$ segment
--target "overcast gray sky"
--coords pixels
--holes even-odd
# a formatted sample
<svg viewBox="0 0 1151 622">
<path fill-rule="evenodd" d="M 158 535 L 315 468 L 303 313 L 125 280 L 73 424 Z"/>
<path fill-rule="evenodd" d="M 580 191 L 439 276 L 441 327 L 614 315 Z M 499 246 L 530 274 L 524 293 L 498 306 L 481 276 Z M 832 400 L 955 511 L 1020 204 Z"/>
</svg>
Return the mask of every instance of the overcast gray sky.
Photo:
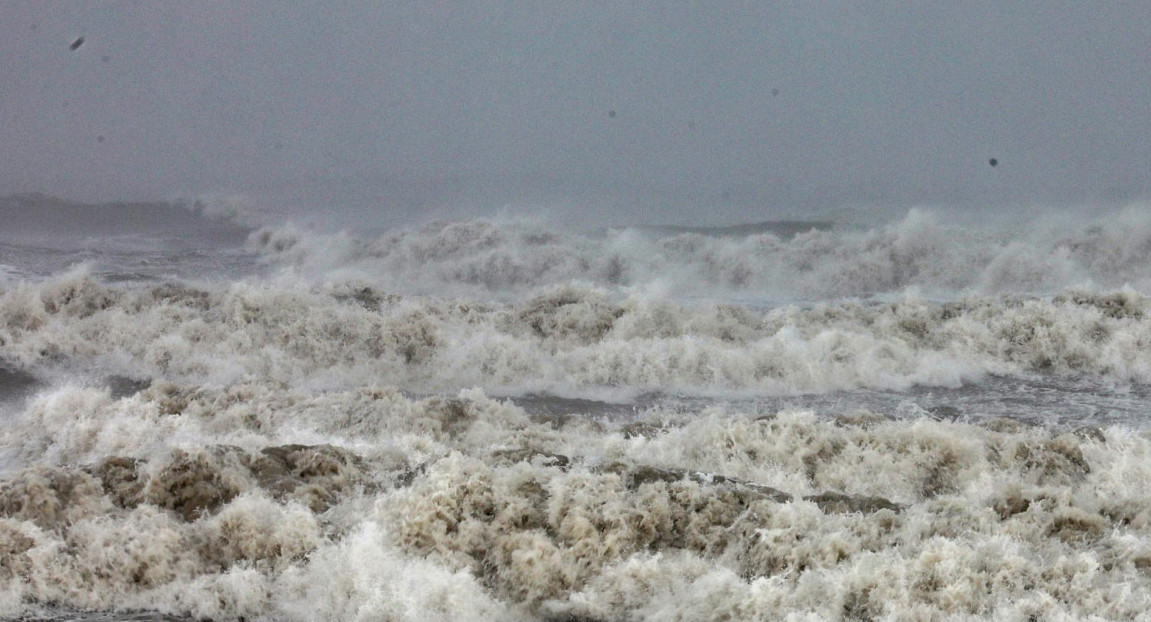
<svg viewBox="0 0 1151 622">
<path fill-rule="evenodd" d="M 317 205 L 369 205 L 395 211 L 460 202 L 479 209 L 520 202 L 633 205 L 643 219 L 665 221 L 745 220 L 853 204 L 1121 203 L 1151 196 L 1151 2 L 647 2 L 70 2 L 0 0 L 0 194 L 33 190 L 86 200 L 159 198 L 200 193 L 238 193 Z"/>
</svg>

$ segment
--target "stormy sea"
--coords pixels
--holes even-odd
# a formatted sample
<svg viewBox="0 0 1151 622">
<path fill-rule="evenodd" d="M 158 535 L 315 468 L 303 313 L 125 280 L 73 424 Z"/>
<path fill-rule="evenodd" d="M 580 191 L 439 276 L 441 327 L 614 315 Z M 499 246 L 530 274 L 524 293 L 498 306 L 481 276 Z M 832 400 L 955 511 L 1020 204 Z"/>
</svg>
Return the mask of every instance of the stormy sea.
<svg viewBox="0 0 1151 622">
<path fill-rule="evenodd" d="M 330 230 L 259 217 L 216 200 L 82 205 L 37 194 L 0 198 L 0 619 L 31 621 L 368 621 L 1114 620 L 1147 619 L 1151 593 L 1151 208 L 1140 206 L 984 223 L 917 208 L 874 223 L 783 221 L 731 226 L 560 227 L 544 218 L 497 217 L 435 221 L 401 227 Z"/>
</svg>

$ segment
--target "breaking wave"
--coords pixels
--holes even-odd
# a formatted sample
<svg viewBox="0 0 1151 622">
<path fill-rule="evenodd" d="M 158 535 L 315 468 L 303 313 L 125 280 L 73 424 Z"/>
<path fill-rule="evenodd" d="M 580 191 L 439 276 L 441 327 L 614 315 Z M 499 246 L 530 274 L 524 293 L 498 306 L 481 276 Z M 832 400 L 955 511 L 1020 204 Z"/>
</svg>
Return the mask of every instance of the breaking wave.
<svg viewBox="0 0 1151 622">
<path fill-rule="evenodd" d="M 268 380 L 323 389 L 385 383 L 421 392 L 455 391 L 474 386 L 513 393 L 544 391 L 573 396 L 595 389 L 711 394 L 748 391 L 779 395 L 861 388 L 905 389 L 913 385 L 952 386 L 992 375 L 1077 374 L 1124 382 L 1151 382 L 1151 328 L 1146 297 L 1131 289 L 1105 294 L 1072 291 L 1045 299 L 1013 295 L 975 296 L 941 304 L 911 296 L 892 302 L 851 301 L 760 309 L 724 304 L 686 304 L 640 297 L 615 299 L 595 287 L 563 284 L 517 303 L 479 303 L 393 294 L 364 285 L 337 284 L 319 288 L 296 282 L 254 282 L 195 286 L 184 282 L 132 287 L 107 285 L 81 270 L 35 284 L 24 283 L 0 294 L 0 357 L 27 369 L 102 370 L 107 374 L 213 384 Z"/>
<path fill-rule="evenodd" d="M 1006 293 L 1053 294 L 1069 288 L 1103 291 L 1129 286 L 1146 293 L 1151 287 L 1151 210 L 1138 205 L 1093 221 L 1075 222 L 1057 219 L 999 228 L 982 228 L 946 223 L 932 212 L 916 209 L 892 225 L 863 230 L 829 227 L 822 223 L 783 223 L 751 233 L 730 230 L 626 229 L 592 233 L 566 232 L 533 220 L 433 222 L 417 229 L 387 233 L 372 240 L 346 234 L 320 235 L 288 225 L 257 230 L 248 243 L 270 265 L 286 267 L 313 279 L 359 278 L 392 292 L 505 299 L 560 282 L 579 281 L 622 292 L 765 302 L 822 300 L 874 296 L 916 290 L 926 297 L 949 299 L 964 295 Z"/>
<path fill-rule="evenodd" d="M 1151 439 L 1145 415 L 1151 400 L 1151 214 L 1132 208 L 1096 222 L 997 229 L 959 227 L 920 210 L 891 225 L 867 230 L 786 223 L 724 230 L 632 229 L 577 234 L 531 221 L 458 221 L 365 237 L 319 234 L 287 225 L 243 233 L 264 268 L 239 278 L 210 278 L 219 255 L 167 254 L 196 278 L 125 279 L 85 264 L 45 275 L 4 259 L 0 273 L 0 617 L 61 616 L 60 611 L 141 611 L 152 620 L 459 620 L 608 621 L 624 620 L 1139 619 L 1151 593 Z M 1115 417 L 1105 412 L 1108 401 L 1126 404 Z"/>
<path fill-rule="evenodd" d="M 61 388 L 39 397 L 4 432 L 3 441 L 28 461 L 0 484 L 0 612 L 17 613 L 27 601 L 93 609 L 142 609 L 213 619 L 347 620 L 352 619 L 597 620 L 848 619 L 970 617 L 994 619 L 1133 619 L 1142 614 L 1151 580 L 1151 502 L 1147 490 L 1151 439 L 1124 428 L 1052 430 L 1001 419 L 980 424 L 894 421 L 867 411 L 830 421 L 801 410 L 752 417 L 715 411 L 688 417 L 652 410 L 629 426 L 576 417 L 559 423 L 472 390 L 451 398 L 411 399 L 390 388 L 311 393 L 267 383 L 245 383 L 220 390 L 161 382 L 130 396 L 113 399 L 105 389 Z"/>
</svg>

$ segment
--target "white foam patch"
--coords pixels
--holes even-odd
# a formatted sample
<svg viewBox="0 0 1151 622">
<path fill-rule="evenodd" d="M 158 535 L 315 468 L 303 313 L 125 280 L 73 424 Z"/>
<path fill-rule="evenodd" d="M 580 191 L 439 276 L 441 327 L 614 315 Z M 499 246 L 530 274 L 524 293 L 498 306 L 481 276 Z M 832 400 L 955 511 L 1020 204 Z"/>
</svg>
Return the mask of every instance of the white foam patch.
<svg viewBox="0 0 1151 622">
<path fill-rule="evenodd" d="M 47 279 L 0 284 L 0 362 L 45 380 L 33 396 L 12 401 L 0 434 L 0 617 L 17 618 L 45 605 L 88 610 L 143 610 L 207 619 L 361 620 L 522 619 L 1139 619 L 1151 587 L 1151 438 L 1142 422 L 1081 428 L 1032 426 L 1022 421 L 1063 421 L 1069 406 L 1054 398 L 1026 400 L 1026 391 L 1072 395 L 1076 387 L 1111 386 L 1138 404 L 1151 377 L 1146 209 L 1132 208 L 1107 221 L 1010 235 L 944 225 L 925 211 L 868 232 L 816 231 L 793 237 L 563 233 L 530 223 L 456 222 L 365 240 L 284 228 L 257 233 L 250 241 L 271 265 L 289 268 L 274 278 L 227 283 L 108 284 L 83 267 Z M 1010 387 L 997 412 L 1013 418 L 964 420 L 948 395 L 985 396 L 990 375 Z M 829 298 L 815 304 L 756 307 L 730 302 L 749 291 L 771 298 Z M 843 395 L 835 409 L 775 407 L 801 394 Z M 864 398 L 941 386 L 930 404 Z M 626 416 L 579 400 L 546 396 L 635 400 Z M 547 406 L 529 413 L 496 393 Z"/>
<path fill-rule="evenodd" d="M 999 420 L 978 424 L 888 419 L 872 412 L 830 420 L 799 409 L 755 418 L 738 413 L 649 411 L 641 421 L 623 425 L 584 419 L 539 418 L 473 390 L 448 398 L 413 399 L 391 389 L 303 392 L 268 382 L 217 389 L 163 384 L 119 400 L 89 389 L 59 389 L 35 403 L 0 436 L 3 447 L 23 450 L 21 469 L 0 480 L 0 605 L 10 618 L 43 603 L 84 610 L 143 609 L 212 619 L 263 618 L 292 620 L 584 619 L 811 619 L 905 617 L 1131 619 L 1143 614 L 1151 569 L 1151 436 L 1122 427 L 1068 431 Z M 86 432 L 73 435 L 67 409 Z"/>
<path fill-rule="evenodd" d="M 962 295 L 1012 293 L 1051 294 L 1071 287 L 1096 291 L 1130 286 L 1147 293 L 1151 287 L 1151 269 L 1143 259 L 1151 242 L 1151 209 L 1138 204 L 1091 221 L 1060 220 L 1058 227 L 1048 218 L 1034 223 L 990 228 L 945 223 L 929 210 L 912 209 L 902 221 L 866 230 L 812 230 L 787 238 L 765 232 L 746 235 L 707 235 L 696 232 L 663 235 L 634 230 L 611 230 L 598 235 L 564 231 L 535 220 L 480 220 L 435 222 L 414 230 L 391 232 L 376 239 L 361 239 L 348 234 L 318 234 L 291 225 L 262 229 L 251 236 L 248 245 L 268 262 L 318 281 L 359 279 L 385 289 L 404 293 L 514 299 L 545 285 L 578 280 L 616 291 L 689 299 L 781 301 L 873 296 L 915 290 L 928 297 L 951 299 Z"/>
<path fill-rule="evenodd" d="M 790 395 L 860 388 L 903 390 L 915 385 L 955 387 L 989 375 L 1070 374 L 1121 382 L 1151 382 L 1151 323 L 1147 318 L 1147 298 L 1130 288 L 1100 295 L 1076 290 L 1043 299 L 1008 295 L 969 297 L 949 303 L 931 302 L 910 294 L 892 302 L 844 302 L 759 310 L 725 304 L 682 304 L 639 297 L 618 300 L 591 286 L 555 286 L 515 304 L 406 297 L 359 285 L 312 286 L 290 281 L 194 286 L 176 283 L 128 287 L 106 285 L 81 270 L 35 284 L 23 283 L 0 294 L 0 357 L 31 370 L 101 370 L 105 373 L 218 385 L 257 380 L 317 388 L 385 384 L 420 392 L 451 392 L 477 385 L 502 393 L 537 391 L 575 395 L 617 390 L 716 395 L 746 393 Z"/>
<path fill-rule="evenodd" d="M 371 523 L 362 526 L 339 543 L 320 550 L 312 555 L 307 565 L 285 573 L 275 587 L 287 597 L 276 608 L 282 619 L 308 621 L 376 620 L 380 619 L 428 622 L 447 619 L 480 621 L 517 619 L 515 607 L 492 598 L 470 574 L 448 569 L 424 559 L 406 555 L 392 546 L 377 524 Z"/>
</svg>

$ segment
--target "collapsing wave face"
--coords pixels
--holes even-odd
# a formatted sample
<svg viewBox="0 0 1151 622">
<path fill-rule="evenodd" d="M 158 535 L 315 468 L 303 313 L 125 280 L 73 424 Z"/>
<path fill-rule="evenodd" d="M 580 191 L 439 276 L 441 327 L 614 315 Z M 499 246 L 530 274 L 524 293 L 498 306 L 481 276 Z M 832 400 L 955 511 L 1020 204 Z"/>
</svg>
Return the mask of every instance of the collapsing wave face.
<svg viewBox="0 0 1151 622">
<path fill-rule="evenodd" d="M 1033 426 L 1021 420 L 1065 421 L 1058 403 L 1003 399 L 1012 418 L 955 419 L 959 409 L 906 412 L 860 398 L 886 391 L 1013 382 L 1037 388 L 1151 382 L 1147 252 L 1151 237 L 1144 213 L 1130 209 L 1117 219 L 1058 234 L 1032 230 L 1019 237 L 948 226 L 919 211 L 893 226 L 865 231 L 819 230 L 794 235 L 632 231 L 579 235 L 521 222 L 446 222 L 374 239 L 316 235 L 288 227 L 257 231 L 248 240 L 276 275 L 224 283 L 108 283 L 82 268 L 44 279 L 0 282 L 0 542 L 0 617 L 24 615 L 38 604 L 84 609 L 141 609 L 209 619 L 394 620 L 930 619 L 937 618 L 1035 619 L 1130 618 L 1142 615 L 1151 585 L 1151 498 L 1147 494 L 1149 436 L 1135 426 Z M 821 394 L 845 390 L 851 407 L 826 412 L 719 398 Z M 618 399 L 635 408 L 622 416 L 596 416 L 597 399 Z M 111 389 L 95 380 L 119 375 Z"/>
<path fill-rule="evenodd" d="M 357 277 L 392 291 L 439 295 L 509 298 L 551 284 L 576 280 L 626 292 L 712 298 L 747 298 L 766 301 L 821 300 L 895 293 L 913 289 L 931 298 L 954 298 L 961 295 L 1006 293 L 1052 294 L 1070 287 L 1099 291 L 1128 285 L 1144 292 L 1151 291 L 1151 266 L 1144 259 L 1151 250 L 1151 215 L 1146 208 L 1132 207 L 1099 221 L 1074 224 L 1068 231 L 1035 224 L 1005 230 L 944 224 L 928 211 L 914 210 L 896 224 L 866 230 L 813 228 L 778 236 L 769 229 L 748 235 L 707 235 L 702 232 L 615 230 L 594 234 L 563 232 L 529 221 L 464 221 L 431 223 L 415 230 L 389 233 L 372 240 L 346 235 L 315 235 L 290 226 L 261 229 L 248 242 L 269 263 L 322 279 Z"/>
<path fill-rule="evenodd" d="M 894 302 L 853 302 L 757 310 L 726 304 L 683 304 L 638 297 L 616 300 L 596 288 L 569 285 L 552 288 L 518 303 L 475 303 L 389 294 L 367 286 L 344 283 L 319 287 L 290 283 L 244 283 L 196 286 L 175 283 L 147 286 L 110 286 L 79 271 L 37 284 L 23 284 L 0 295 L 0 356 L 26 370 L 102 370 L 106 374 L 218 384 L 257 380 L 320 388 L 389 384 L 420 392 L 451 392 L 477 385 L 513 394 L 534 391 L 576 395 L 598 390 L 656 391 L 710 394 L 745 391 L 782 395 L 862 388 L 905 389 L 913 385 L 954 386 L 992 374 L 1077 374 L 1119 382 L 1151 382 L 1151 324 L 1147 316 L 1147 298 L 1131 290 L 1107 294 L 1071 292 L 1046 299 L 1004 295 L 935 303 L 912 297 Z"/>
</svg>

